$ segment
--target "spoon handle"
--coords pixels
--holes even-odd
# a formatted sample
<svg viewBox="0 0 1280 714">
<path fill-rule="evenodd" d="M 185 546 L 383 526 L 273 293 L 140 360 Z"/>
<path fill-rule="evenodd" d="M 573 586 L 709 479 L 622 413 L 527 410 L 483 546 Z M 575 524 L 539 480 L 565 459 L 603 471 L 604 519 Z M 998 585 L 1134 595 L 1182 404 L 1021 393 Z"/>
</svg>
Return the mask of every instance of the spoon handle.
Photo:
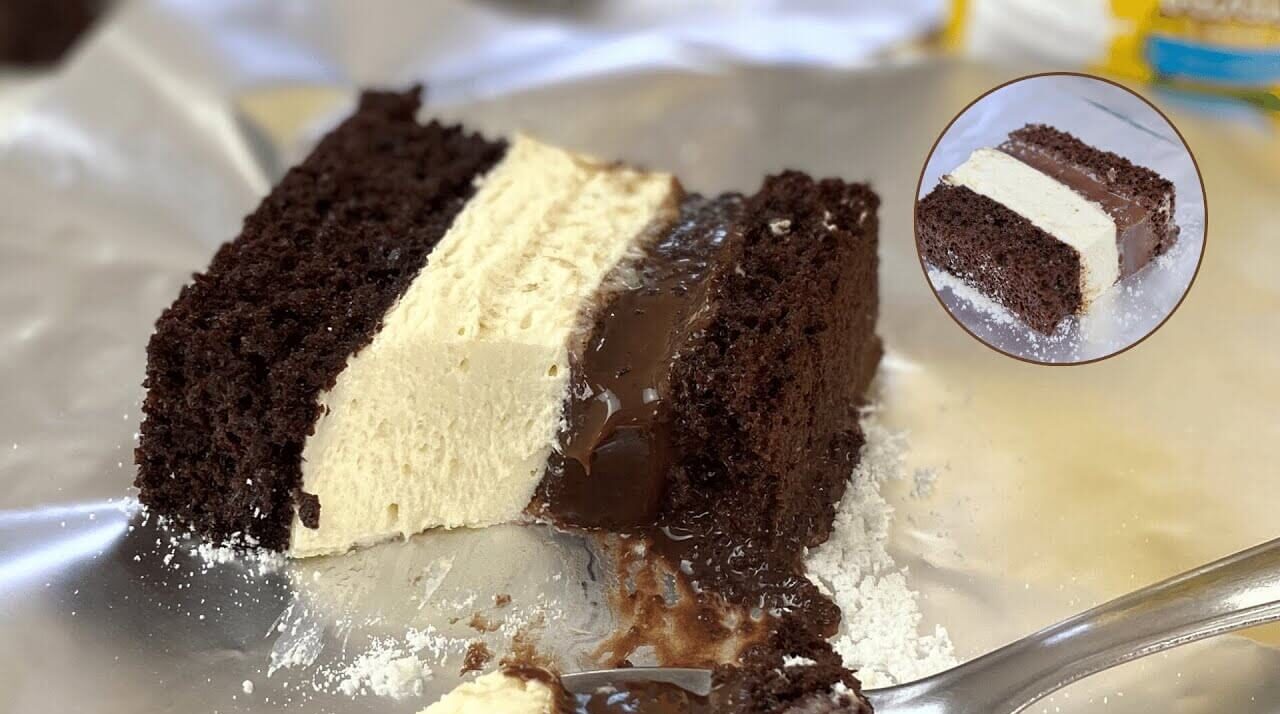
<svg viewBox="0 0 1280 714">
<path fill-rule="evenodd" d="M 1126 662 L 1204 638 L 1280 620 L 1280 538 L 1119 598 L 1036 633 L 961 666 L 925 680 L 870 693 L 878 713 L 934 712 L 950 714 L 1015 714 L 1045 696 L 1072 682 Z"/>
</svg>

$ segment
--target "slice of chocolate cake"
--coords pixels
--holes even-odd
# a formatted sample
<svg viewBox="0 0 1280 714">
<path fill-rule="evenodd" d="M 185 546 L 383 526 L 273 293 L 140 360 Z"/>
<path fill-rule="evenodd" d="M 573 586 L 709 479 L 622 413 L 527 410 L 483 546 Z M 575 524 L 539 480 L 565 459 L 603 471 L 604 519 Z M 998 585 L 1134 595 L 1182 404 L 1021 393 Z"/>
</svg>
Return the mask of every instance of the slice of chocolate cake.
<svg viewBox="0 0 1280 714">
<path fill-rule="evenodd" d="M 754 662 L 782 662 L 777 637 L 838 662 L 823 638 L 833 633 L 840 613 L 802 573 L 804 548 L 825 541 L 862 443 L 855 413 L 882 354 L 877 336 L 877 197 L 866 186 L 788 172 L 767 179 L 755 195 L 687 196 L 673 177 L 571 153 L 520 135 L 505 143 L 416 119 L 417 91 L 365 94 L 357 110 L 287 175 L 160 319 L 150 345 L 137 483 L 144 504 L 211 539 L 243 537 L 295 556 L 335 553 L 433 528 L 480 527 L 534 517 L 638 540 L 684 581 L 706 630 L 727 610 L 754 628 Z M 742 686 L 796 703 L 839 684 L 856 693 L 856 679 L 838 667 L 795 685 L 734 678 Z"/>
<path fill-rule="evenodd" d="M 1175 244 L 1178 230 L 1174 220 L 1174 187 L 1167 179 L 1116 154 L 1091 147 L 1068 133 L 1043 125 L 1028 125 L 1012 133 L 1000 147 L 978 149 L 917 204 L 917 238 L 922 256 L 928 264 L 953 275 L 1005 306 L 1034 330 L 1051 335 L 1066 316 L 1083 313 L 1112 285 L 1140 270 Z"/>
<path fill-rule="evenodd" d="M 824 539 L 860 441 L 851 412 L 877 365 L 874 196 L 864 187 L 790 173 L 770 179 L 755 197 L 684 198 L 675 179 L 577 155 L 520 136 L 508 145 L 414 118 L 418 96 L 374 93 L 276 188 L 161 318 L 151 339 L 137 482 L 143 503 L 213 539 L 242 535 L 294 555 L 330 553 L 438 527 L 477 527 L 521 519 L 542 483 L 534 513 L 568 524 L 614 528 L 655 525 L 660 516 L 705 508 L 709 499 L 733 499 L 769 532 L 800 546 Z"/>
</svg>

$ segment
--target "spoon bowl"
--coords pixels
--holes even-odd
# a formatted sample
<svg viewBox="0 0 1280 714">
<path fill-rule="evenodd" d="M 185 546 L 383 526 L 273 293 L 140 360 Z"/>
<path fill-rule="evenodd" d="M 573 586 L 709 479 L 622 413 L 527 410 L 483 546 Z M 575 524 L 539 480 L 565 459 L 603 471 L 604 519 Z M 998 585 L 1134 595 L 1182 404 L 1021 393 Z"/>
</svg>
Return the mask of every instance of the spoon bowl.
<svg viewBox="0 0 1280 714">
<path fill-rule="evenodd" d="M 1225 558 L 1103 604 L 945 672 L 907 684 L 864 692 L 878 714 L 1016 714 L 1048 695 L 1080 679 L 1124 663 L 1205 638 L 1280 620 L 1280 538 Z M 703 669 L 667 668 L 635 668 L 619 670 L 601 670 L 565 675 L 561 680 L 570 692 L 589 692 L 599 687 L 630 682 L 660 682 L 680 687 L 698 696 L 711 693 L 711 671 Z"/>
</svg>

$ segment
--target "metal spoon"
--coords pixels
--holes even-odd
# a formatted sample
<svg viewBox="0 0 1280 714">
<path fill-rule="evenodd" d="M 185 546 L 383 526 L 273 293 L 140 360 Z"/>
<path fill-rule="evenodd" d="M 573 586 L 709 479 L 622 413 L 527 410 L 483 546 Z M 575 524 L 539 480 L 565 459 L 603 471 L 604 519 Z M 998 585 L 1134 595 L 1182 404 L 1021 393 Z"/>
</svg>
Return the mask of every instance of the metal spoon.
<svg viewBox="0 0 1280 714">
<path fill-rule="evenodd" d="M 1066 685 L 1120 664 L 1205 638 L 1280 620 L 1280 538 L 1122 597 L 1071 618 L 948 671 L 912 683 L 865 692 L 878 714 L 1015 714 Z M 588 693 L 603 685 L 625 682 L 656 681 L 677 685 L 697 695 L 707 696 L 712 686 L 709 670 L 669 668 L 635 668 L 627 670 L 602 670 L 566 675 L 561 679 L 568 691 Z"/>
</svg>

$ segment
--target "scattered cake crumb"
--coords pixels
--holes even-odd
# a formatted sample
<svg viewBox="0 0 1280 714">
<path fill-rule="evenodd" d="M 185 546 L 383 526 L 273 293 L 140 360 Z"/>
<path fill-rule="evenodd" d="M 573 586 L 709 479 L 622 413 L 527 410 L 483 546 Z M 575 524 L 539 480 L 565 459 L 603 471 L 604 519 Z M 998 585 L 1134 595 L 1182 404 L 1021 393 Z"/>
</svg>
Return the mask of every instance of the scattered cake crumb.
<svg viewBox="0 0 1280 714">
<path fill-rule="evenodd" d="M 482 633 L 495 631 L 498 627 L 481 613 L 477 612 L 472 615 L 468 623 L 469 627 L 477 631 Z"/>
<path fill-rule="evenodd" d="M 487 645 L 482 641 L 476 640 L 469 645 L 464 656 L 463 664 L 459 674 L 465 674 L 472 672 L 482 671 L 488 664 L 492 660 L 493 656 Z"/>
</svg>

